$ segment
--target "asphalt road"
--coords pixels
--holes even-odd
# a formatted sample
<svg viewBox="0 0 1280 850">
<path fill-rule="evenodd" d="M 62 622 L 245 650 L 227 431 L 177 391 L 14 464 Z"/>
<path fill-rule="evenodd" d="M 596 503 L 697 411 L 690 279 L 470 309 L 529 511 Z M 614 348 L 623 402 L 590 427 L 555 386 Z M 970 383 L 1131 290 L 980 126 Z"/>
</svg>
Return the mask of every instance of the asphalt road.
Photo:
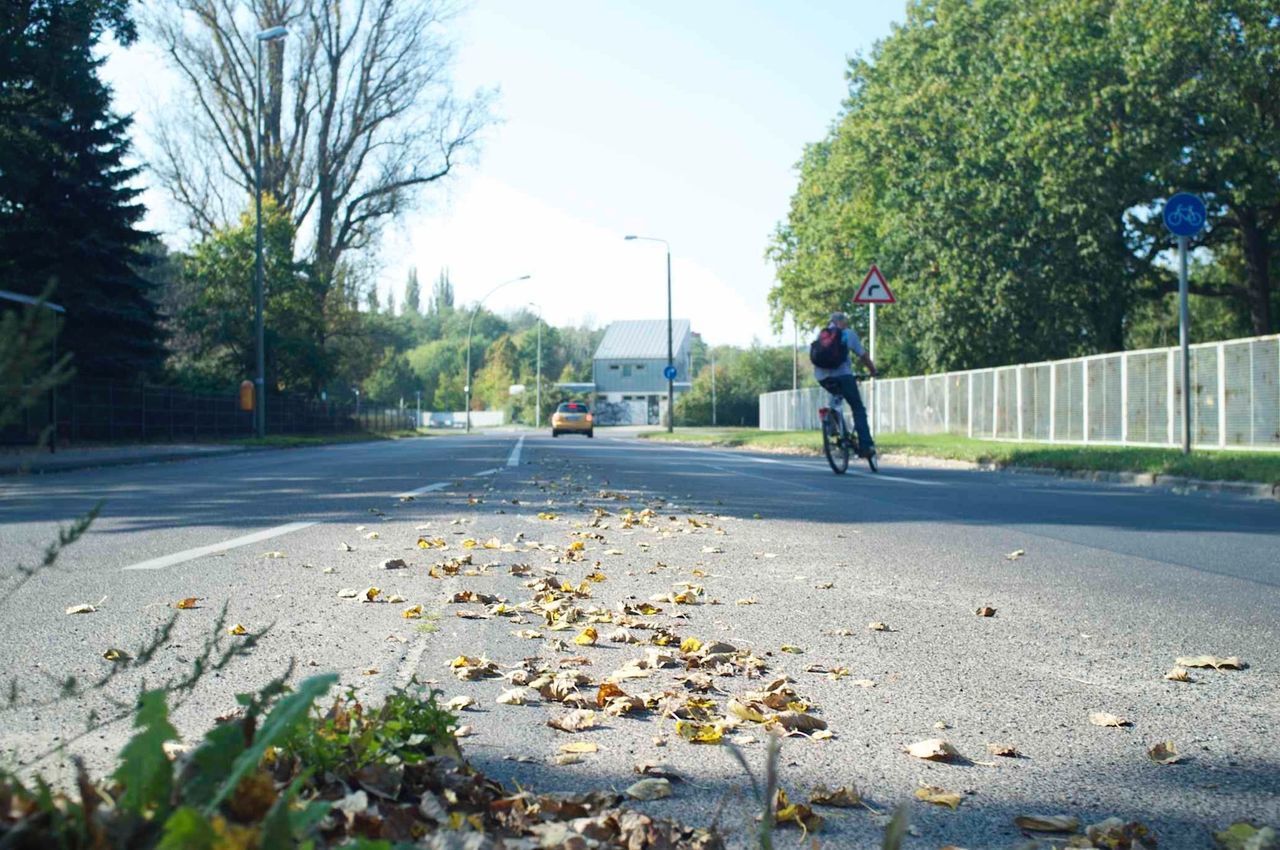
<svg viewBox="0 0 1280 850">
<path fill-rule="evenodd" d="M 1113 816 L 1145 822 L 1165 847 L 1208 847 L 1211 831 L 1242 819 L 1280 825 L 1280 505 L 1217 495 L 1189 495 L 1029 476 L 893 467 L 836 478 L 819 458 L 783 458 L 613 439 L 603 430 L 595 440 L 500 434 L 302 449 L 0 481 L 0 545 L 4 550 L 0 662 L 33 697 L 50 693 L 57 678 L 101 676 L 106 648 L 132 649 L 172 615 L 174 600 L 196 595 L 202 607 L 179 613 L 174 639 L 156 656 L 149 681 L 185 669 L 226 604 L 230 621 L 271 630 L 252 655 L 207 681 L 174 713 L 179 729 L 192 736 L 296 658 L 299 676 L 328 669 L 373 699 L 411 678 L 477 701 L 461 717 L 475 732 L 463 742 L 467 757 L 491 775 L 545 791 L 628 786 L 638 761 L 664 762 L 686 777 L 670 799 L 641 804 L 650 811 L 701 824 L 713 818 L 743 847 L 752 811 L 743 773 L 723 747 L 687 743 L 659 712 L 602 719 L 601 727 L 569 736 L 544 725 L 565 708 L 536 698 L 526 705 L 496 704 L 508 681 L 457 681 L 447 665 L 457 655 L 486 656 L 508 670 L 533 657 L 552 666 L 573 657 L 594 686 L 646 648 L 606 640 L 614 625 L 600 624 L 597 646 L 555 645 L 577 633 L 548 631 L 534 616 L 463 619 L 453 594 L 472 589 L 521 604 L 535 594 L 524 583 L 549 574 L 576 585 L 600 566 L 583 611 L 650 599 L 686 582 L 706 589 L 693 605 L 660 604 L 663 614 L 648 618 L 679 635 L 749 649 L 768 666 L 763 676 L 714 675 L 708 693 L 719 705 L 782 674 L 834 735 L 827 740 L 788 738 L 782 748 L 782 783 L 793 799 L 806 800 L 814 783 L 856 785 L 872 809 L 886 812 L 925 783 L 962 794 L 958 810 L 912 801 L 913 846 L 1013 847 L 1018 814 L 1070 814 L 1089 824 Z M 86 712 L 140 685 L 131 673 L 99 695 L 75 703 L 7 713 L 0 729 L 1 758 L 29 766 L 42 751 L 63 744 L 102 767 L 128 734 L 123 724 L 77 739 Z M 14 590 L 14 563 L 35 560 L 56 528 L 102 499 L 103 515 L 50 571 Z M 824 847 L 877 846 L 882 820 L 866 809 L 822 809 Z M 1243 658 L 1243 671 L 1192 670 L 1193 684 L 1165 680 L 1176 656 L 1202 653 Z M 404 620 L 400 604 L 365 604 L 337 594 L 371 584 L 426 607 L 425 621 Z M 431 578 L 429 565 L 459 555 L 465 538 L 510 545 L 469 550 L 480 574 Z M 628 692 L 690 694 L 678 668 L 618 683 Z M 906 744 L 943 737 L 964 757 L 951 764 L 920 761 L 902 752 Z M 758 771 L 766 735 L 747 724 L 731 733 Z M 593 740 L 600 749 L 574 764 L 552 764 L 560 744 Z M 1154 765 L 1145 752 L 1166 739 L 1175 742 L 1185 762 Z M 1132 724 L 1108 729 L 1089 724 L 1090 712 L 1113 712 Z M 426 552 L 414 546 L 419 535 L 443 537 L 451 548 Z M 648 507 L 655 513 L 627 528 L 620 514 Z M 1014 745 L 1022 758 L 991 756 L 993 742 Z M 385 571 L 378 565 L 392 556 L 408 559 L 409 569 Z M 57 754 L 37 764 L 55 776 L 66 764 Z M 67 605 L 97 604 L 94 614 L 66 615 Z M 584 543 L 581 562 L 565 557 L 572 541 Z M 532 576 L 511 575 L 512 564 L 527 564 Z M 520 629 L 540 629 L 541 640 L 516 636 Z M 803 846 L 797 829 L 781 846 Z"/>
</svg>

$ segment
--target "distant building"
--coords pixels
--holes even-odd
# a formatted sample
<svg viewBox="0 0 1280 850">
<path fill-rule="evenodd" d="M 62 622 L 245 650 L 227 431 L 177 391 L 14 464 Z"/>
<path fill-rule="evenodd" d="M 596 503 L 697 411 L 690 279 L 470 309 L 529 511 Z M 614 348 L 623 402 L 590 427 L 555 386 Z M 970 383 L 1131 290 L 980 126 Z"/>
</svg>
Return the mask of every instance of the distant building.
<svg viewBox="0 0 1280 850">
<path fill-rule="evenodd" d="M 609 325 L 593 358 L 593 384 L 591 388 L 596 423 L 600 425 L 661 425 L 667 413 L 667 381 L 663 374 L 668 361 L 667 320 L 620 320 Z M 677 398 L 690 387 L 692 341 L 691 322 L 683 319 L 672 322 L 672 340 L 676 373 L 674 387 Z"/>
</svg>

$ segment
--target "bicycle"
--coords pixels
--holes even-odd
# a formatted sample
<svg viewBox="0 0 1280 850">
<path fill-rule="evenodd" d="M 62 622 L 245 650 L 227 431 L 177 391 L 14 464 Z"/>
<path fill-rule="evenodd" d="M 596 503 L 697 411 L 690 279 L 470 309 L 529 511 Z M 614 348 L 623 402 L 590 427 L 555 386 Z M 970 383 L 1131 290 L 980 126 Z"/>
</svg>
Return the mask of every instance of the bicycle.
<svg viewBox="0 0 1280 850">
<path fill-rule="evenodd" d="M 823 382 L 823 386 L 831 395 L 829 406 L 819 408 L 824 453 L 833 471 L 837 474 L 846 474 L 851 453 L 862 456 L 856 432 L 850 429 L 845 420 L 842 406 L 845 400 L 843 395 L 832 391 L 832 387 Z M 878 473 L 878 462 L 874 452 L 865 458 L 872 472 Z M 865 381 L 869 376 L 855 373 L 854 380 Z"/>
</svg>

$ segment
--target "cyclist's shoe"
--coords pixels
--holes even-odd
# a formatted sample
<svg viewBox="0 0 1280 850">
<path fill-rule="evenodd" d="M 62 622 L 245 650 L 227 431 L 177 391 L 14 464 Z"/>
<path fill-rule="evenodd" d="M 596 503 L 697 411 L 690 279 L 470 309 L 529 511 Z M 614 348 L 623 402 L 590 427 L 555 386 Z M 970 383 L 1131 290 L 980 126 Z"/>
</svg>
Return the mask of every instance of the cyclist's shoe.
<svg viewBox="0 0 1280 850">
<path fill-rule="evenodd" d="M 858 457 L 862 459 L 866 459 L 877 455 L 878 453 L 874 445 L 867 449 L 859 449 L 858 453 Z"/>
</svg>

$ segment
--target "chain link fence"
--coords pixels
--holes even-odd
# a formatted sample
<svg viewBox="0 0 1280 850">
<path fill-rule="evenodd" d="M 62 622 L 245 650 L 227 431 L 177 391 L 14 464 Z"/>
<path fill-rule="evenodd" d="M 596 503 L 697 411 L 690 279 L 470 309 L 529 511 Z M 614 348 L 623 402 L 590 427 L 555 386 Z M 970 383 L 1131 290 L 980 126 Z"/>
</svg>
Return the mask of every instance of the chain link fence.
<svg viewBox="0 0 1280 850">
<path fill-rule="evenodd" d="M 874 432 L 949 433 L 988 439 L 1108 445 L 1181 446 L 1182 425 L 1182 354 L 1177 347 L 1115 353 L 1066 360 L 875 381 L 863 386 Z M 1280 339 L 1280 335 L 1201 344 L 1190 347 L 1192 444 L 1199 448 L 1280 449 Z M 760 395 L 761 429 L 766 430 L 799 430 L 818 427 L 817 410 L 829 397 L 819 387 Z"/>
<path fill-rule="evenodd" d="M 49 404 L 27 410 L 22 421 L 0 432 L 0 443 L 24 445 L 34 443 L 52 420 L 56 422 L 56 445 L 70 445 L 88 442 L 151 441 L 185 441 L 247 437 L 254 436 L 253 412 L 240 410 L 237 394 L 198 394 L 172 388 L 97 382 L 75 381 L 59 389 Z M 326 402 L 298 396 L 283 395 L 266 398 L 267 433 L 299 435 L 413 429 L 417 426 L 415 409 L 363 404 Z"/>
</svg>

